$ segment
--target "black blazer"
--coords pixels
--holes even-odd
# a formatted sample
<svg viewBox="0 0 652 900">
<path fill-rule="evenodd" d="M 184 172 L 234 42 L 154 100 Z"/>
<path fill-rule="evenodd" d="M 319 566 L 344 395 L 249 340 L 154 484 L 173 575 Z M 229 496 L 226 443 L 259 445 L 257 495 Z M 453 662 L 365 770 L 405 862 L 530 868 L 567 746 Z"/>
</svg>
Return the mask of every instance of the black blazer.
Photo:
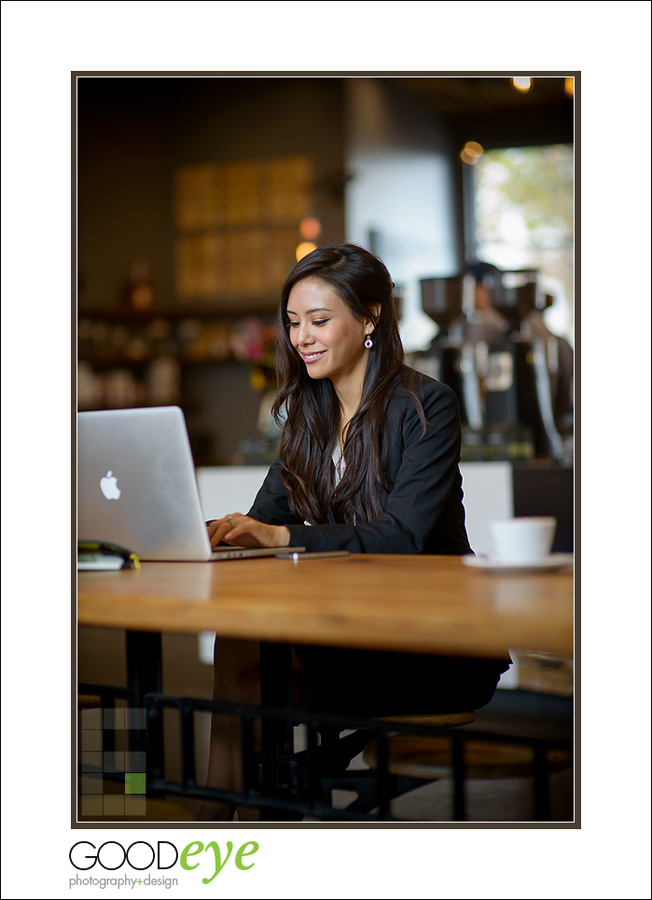
<svg viewBox="0 0 652 900">
<path fill-rule="evenodd" d="M 411 399 L 398 387 L 387 402 L 387 435 L 390 445 L 386 471 L 392 488 L 380 494 L 384 512 L 376 521 L 357 525 L 336 523 L 309 526 L 299 522 L 290 510 L 286 492 L 281 480 L 281 464 L 279 459 L 272 465 L 248 515 L 269 524 L 288 526 L 291 535 L 290 546 L 305 546 L 309 551 L 342 550 L 358 553 L 431 554 L 463 555 L 471 552 L 466 532 L 461 473 L 459 467 L 461 444 L 461 427 L 457 399 L 449 387 L 423 375 L 417 375 L 418 392 L 428 424 L 425 436 L 421 420 Z"/>
</svg>

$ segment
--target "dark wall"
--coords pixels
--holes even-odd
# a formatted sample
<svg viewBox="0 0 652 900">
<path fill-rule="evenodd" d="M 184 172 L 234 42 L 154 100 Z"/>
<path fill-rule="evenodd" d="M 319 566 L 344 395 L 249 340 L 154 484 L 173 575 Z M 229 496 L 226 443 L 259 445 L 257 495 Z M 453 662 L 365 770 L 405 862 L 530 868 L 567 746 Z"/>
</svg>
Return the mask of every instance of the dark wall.
<svg viewBox="0 0 652 900">
<path fill-rule="evenodd" d="M 79 83 L 78 124 L 78 211 L 79 303 L 81 310 L 111 309 L 124 305 L 131 262 L 138 257 L 147 259 L 155 286 L 157 303 L 169 304 L 171 280 L 171 239 L 172 235 L 169 154 L 166 139 L 165 121 L 158 106 L 135 81 L 117 79 L 81 79 Z"/>
<path fill-rule="evenodd" d="M 342 81 L 336 78 L 287 79 L 277 78 L 83 78 L 79 80 L 78 120 L 79 244 L 80 309 L 85 310 L 111 308 L 122 305 L 131 262 L 140 256 L 148 260 L 157 308 L 173 306 L 173 224 L 172 201 L 173 173 L 178 166 L 204 162 L 221 162 L 304 153 L 315 157 L 319 212 L 324 228 L 322 240 L 338 242 L 344 239 L 342 176 L 344 147 Z"/>
</svg>

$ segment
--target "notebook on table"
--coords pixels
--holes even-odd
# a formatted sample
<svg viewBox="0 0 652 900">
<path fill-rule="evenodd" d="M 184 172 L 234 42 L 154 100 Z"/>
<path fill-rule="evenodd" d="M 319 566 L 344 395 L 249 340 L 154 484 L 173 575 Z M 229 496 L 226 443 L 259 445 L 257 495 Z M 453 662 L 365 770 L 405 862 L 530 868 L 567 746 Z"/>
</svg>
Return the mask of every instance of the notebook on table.
<svg viewBox="0 0 652 900">
<path fill-rule="evenodd" d="M 105 541 L 127 547 L 142 560 L 182 561 L 214 561 L 275 555 L 280 548 L 248 548 L 225 545 L 212 551 L 200 503 L 193 460 L 183 413 L 177 406 L 83 412 L 78 414 L 78 535 L 82 540 Z"/>
</svg>

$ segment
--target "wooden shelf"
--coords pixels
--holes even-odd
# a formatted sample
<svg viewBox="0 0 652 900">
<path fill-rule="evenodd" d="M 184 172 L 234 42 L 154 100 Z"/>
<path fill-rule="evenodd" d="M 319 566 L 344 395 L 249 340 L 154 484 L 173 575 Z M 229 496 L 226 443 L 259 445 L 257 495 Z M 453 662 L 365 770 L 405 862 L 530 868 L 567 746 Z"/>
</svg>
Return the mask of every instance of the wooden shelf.
<svg viewBox="0 0 652 900">
<path fill-rule="evenodd" d="M 156 319 L 165 319 L 171 321 L 182 321 L 188 319 L 212 320 L 245 318 L 252 315 L 272 320 L 276 311 L 275 306 L 269 306 L 261 307 L 261 298 L 244 298 L 240 301 L 232 300 L 230 304 L 217 308 L 205 306 L 162 308 L 143 310 L 134 310 L 127 307 L 106 309 L 78 309 L 78 320 L 89 319 L 96 321 L 104 321 L 108 323 L 145 324 Z"/>
<path fill-rule="evenodd" d="M 86 353 L 80 353 L 78 357 L 79 362 L 86 362 L 96 368 L 138 368 L 146 366 L 158 359 L 163 358 L 159 355 L 153 355 L 140 359 L 135 359 L 124 356 L 105 356 Z M 229 363 L 238 363 L 246 365 L 232 356 L 225 358 L 213 358 L 209 357 L 203 358 L 179 357 L 171 357 L 182 367 L 208 365 L 221 365 Z M 257 364 L 251 362 L 252 366 Z"/>
</svg>

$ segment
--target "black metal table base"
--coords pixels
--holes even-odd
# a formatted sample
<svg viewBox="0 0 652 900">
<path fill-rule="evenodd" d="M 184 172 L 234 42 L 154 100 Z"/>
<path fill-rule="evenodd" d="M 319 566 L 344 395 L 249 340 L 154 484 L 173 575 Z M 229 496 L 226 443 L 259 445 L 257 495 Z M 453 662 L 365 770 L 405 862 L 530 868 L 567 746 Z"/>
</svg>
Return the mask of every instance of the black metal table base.
<svg viewBox="0 0 652 900">
<path fill-rule="evenodd" d="M 156 776 L 163 766 L 162 748 L 148 741 L 148 756 L 152 761 L 151 788 L 159 792 L 221 801 L 259 808 L 264 820 L 277 821 L 307 817 L 322 819 L 368 821 L 392 821 L 391 800 L 426 783 L 431 779 L 393 775 L 389 770 L 387 739 L 398 731 L 396 723 L 284 709 L 276 709 L 152 694 L 145 697 L 148 723 L 154 712 L 169 706 L 178 710 L 181 722 L 189 723 L 192 711 L 237 716 L 241 723 L 243 762 L 242 792 L 224 791 L 197 784 L 194 767 L 194 730 L 187 724 L 181 729 L 182 755 L 182 775 L 178 782 Z M 454 787 L 451 821 L 466 821 L 464 744 L 472 740 L 533 747 L 534 821 L 548 821 L 550 817 L 547 752 L 553 748 L 571 749 L 571 742 L 471 730 L 456 730 L 423 725 L 400 725 L 400 734 L 446 737 L 452 743 L 452 762 L 450 774 Z M 375 741 L 377 765 L 371 770 L 347 771 L 348 762 L 371 741 Z M 265 731 L 276 740 L 281 734 L 283 743 L 275 743 L 271 753 L 252 748 L 253 721 L 261 719 Z M 333 790 L 353 790 L 358 796 L 346 809 L 335 809 L 331 796 Z M 307 730 L 307 749 L 295 752 L 292 745 L 293 728 L 303 724 Z M 272 759 L 274 771 L 265 771 Z M 335 739 L 343 730 L 351 733 Z"/>
</svg>

